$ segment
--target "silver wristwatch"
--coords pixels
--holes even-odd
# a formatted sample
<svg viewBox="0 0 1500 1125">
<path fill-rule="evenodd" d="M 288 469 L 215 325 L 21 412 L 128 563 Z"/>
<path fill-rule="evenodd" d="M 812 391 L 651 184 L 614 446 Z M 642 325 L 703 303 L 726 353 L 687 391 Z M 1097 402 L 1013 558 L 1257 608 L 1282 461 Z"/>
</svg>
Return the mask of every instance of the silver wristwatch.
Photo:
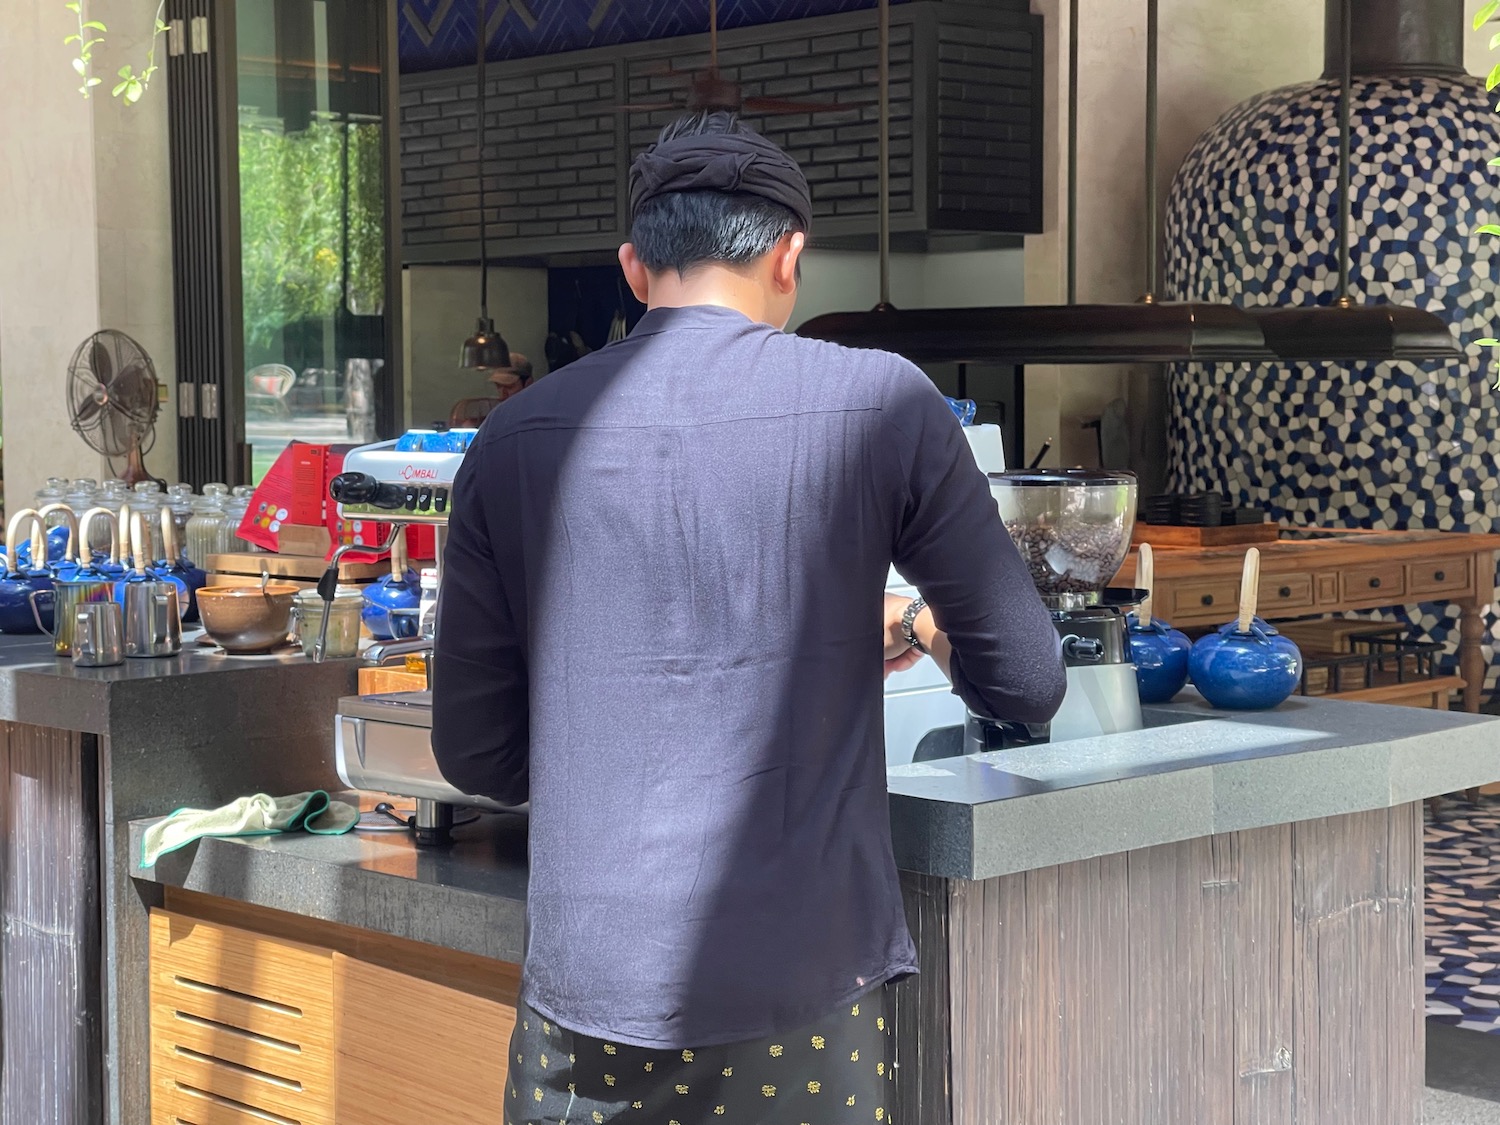
<svg viewBox="0 0 1500 1125">
<path fill-rule="evenodd" d="M 909 646 L 925 654 L 927 652 L 916 635 L 914 629 L 914 624 L 917 617 L 926 607 L 925 599 L 919 596 L 908 604 L 903 614 L 901 623 L 902 637 Z"/>
</svg>

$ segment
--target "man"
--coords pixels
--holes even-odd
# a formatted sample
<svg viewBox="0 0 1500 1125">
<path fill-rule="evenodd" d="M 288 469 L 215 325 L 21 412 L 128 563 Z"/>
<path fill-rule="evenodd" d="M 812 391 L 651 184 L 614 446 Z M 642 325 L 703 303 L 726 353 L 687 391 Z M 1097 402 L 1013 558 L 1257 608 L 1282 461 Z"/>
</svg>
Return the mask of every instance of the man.
<svg viewBox="0 0 1500 1125">
<path fill-rule="evenodd" d="M 916 971 L 889 840 L 880 673 L 931 651 L 971 709 L 1027 722 L 1050 719 L 1065 691 L 1059 641 L 947 404 L 921 372 L 898 357 L 787 336 L 811 211 L 807 185 L 794 161 L 727 115 L 714 112 L 671 125 L 631 169 L 632 239 L 619 253 L 626 280 L 649 309 L 630 336 L 572 364 L 492 412 L 457 478 L 437 632 L 433 743 L 442 772 L 462 790 L 531 805 L 527 957 L 505 1109 L 507 1122 L 862 1123 L 884 1120 L 892 1062 L 884 985 Z M 931 608 L 883 596 L 891 562 L 931 601 Z"/>
<path fill-rule="evenodd" d="M 509 367 L 492 370 L 489 375 L 489 382 L 496 388 L 496 397 L 501 401 L 505 401 L 530 385 L 533 380 L 533 366 L 527 357 L 522 353 L 511 351 Z"/>
</svg>

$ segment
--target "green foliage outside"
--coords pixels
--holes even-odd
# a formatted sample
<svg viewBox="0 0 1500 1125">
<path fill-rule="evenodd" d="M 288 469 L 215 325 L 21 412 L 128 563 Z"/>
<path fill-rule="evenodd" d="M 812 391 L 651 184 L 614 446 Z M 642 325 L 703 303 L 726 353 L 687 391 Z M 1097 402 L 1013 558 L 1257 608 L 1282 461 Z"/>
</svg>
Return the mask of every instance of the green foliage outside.
<svg viewBox="0 0 1500 1125">
<path fill-rule="evenodd" d="M 247 358 L 274 350 L 283 327 L 305 320 L 328 321 L 346 301 L 351 312 L 370 316 L 381 311 L 385 287 L 380 125 L 313 119 L 304 131 L 287 133 L 253 120 L 240 123 L 239 137 L 240 215 L 243 255 L 243 309 Z M 346 279 L 343 184 L 347 131 L 349 180 Z"/>
<path fill-rule="evenodd" d="M 79 92 L 87 100 L 93 88 L 102 84 L 102 80 L 94 73 L 94 49 L 106 43 L 107 26 L 99 19 L 86 19 L 82 0 L 69 0 L 64 6 L 76 17 L 77 31 L 64 38 L 64 45 L 75 47 L 76 52 L 71 65 L 81 81 Z M 130 63 L 120 67 L 115 74 L 119 80 L 111 89 L 112 96 L 123 99 L 129 105 L 141 100 L 158 68 L 156 56 L 158 40 L 169 29 L 163 18 L 166 0 L 159 0 L 153 22 L 153 32 L 144 66 L 138 73 Z"/>
</svg>

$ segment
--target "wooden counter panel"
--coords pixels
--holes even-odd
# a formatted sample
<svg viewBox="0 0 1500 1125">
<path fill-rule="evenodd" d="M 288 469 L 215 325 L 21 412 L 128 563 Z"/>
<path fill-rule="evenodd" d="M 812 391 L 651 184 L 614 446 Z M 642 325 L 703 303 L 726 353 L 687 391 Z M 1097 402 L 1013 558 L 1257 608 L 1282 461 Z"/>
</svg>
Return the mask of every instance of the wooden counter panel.
<svg viewBox="0 0 1500 1125">
<path fill-rule="evenodd" d="M 508 1071 L 509 1042 L 516 1016 L 514 1007 L 339 955 L 334 962 L 335 987 L 339 1000 L 335 1098 L 338 1125 L 411 1125 L 415 1122 L 501 1121 Z"/>
</svg>

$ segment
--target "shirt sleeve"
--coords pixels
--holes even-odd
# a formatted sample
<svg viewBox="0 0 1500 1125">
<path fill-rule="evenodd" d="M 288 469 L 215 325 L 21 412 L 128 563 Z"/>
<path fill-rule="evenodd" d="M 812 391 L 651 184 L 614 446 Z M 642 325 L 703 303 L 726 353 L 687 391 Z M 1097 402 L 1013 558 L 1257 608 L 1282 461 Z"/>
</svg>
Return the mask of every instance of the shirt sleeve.
<svg viewBox="0 0 1500 1125">
<path fill-rule="evenodd" d="M 467 794 L 486 797 L 510 806 L 526 802 L 529 791 L 529 695 L 525 642 L 516 626 L 490 540 L 484 508 L 484 447 L 475 447 L 455 479 L 438 606 L 434 658 L 432 747 L 439 770 L 448 782 Z"/>
<path fill-rule="evenodd" d="M 883 414 L 896 431 L 904 469 L 904 507 L 892 552 L 896 569 L 921 592 L 953 649 L 949 673 L 954 690 L 972 711 L 984 717 L 1034 723 L 1052 719 L 1067 689 L 1059 635 L 999 515 L 985 476 L 976 463 L 960 425 L 940 393 L 918 368 L 893 356 L 899 367 L 891 400 Z"/>
</svg>

